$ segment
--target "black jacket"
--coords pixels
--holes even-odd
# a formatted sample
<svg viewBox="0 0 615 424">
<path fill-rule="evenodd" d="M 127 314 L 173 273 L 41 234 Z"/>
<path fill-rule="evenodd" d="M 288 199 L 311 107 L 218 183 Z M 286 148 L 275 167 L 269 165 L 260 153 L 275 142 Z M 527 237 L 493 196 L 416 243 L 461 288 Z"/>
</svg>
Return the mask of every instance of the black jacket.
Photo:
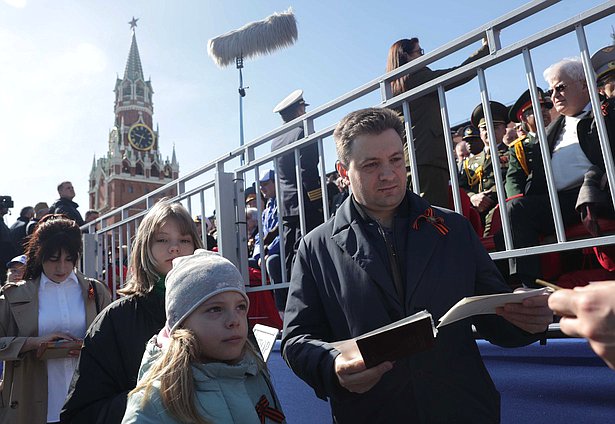
<svg viewBox="0 0 615 424">
<path fill-rule="evenodd" d="M 334 362 L 338 352 L 331 343 L 355 337 L 426 308 L 436 321 L 462 297 L 510 291 L 466 219 L 451 211 L 434 208 L 435 216 L 442 220 L 450 232 L 443 235 L 426 220 L 419 217 L 431 206 L 424 200 L 409 191 L 395 218 L 394 234 L 401 276 L 405 284 L 403 300 L 396 293 L 393 274 L 386 258 L 386 247 L 373 222 L 364 220 L 350 197 L 341 206 L 333 217 L 303 238 L 295 260 L 286 307 L 282 345 L 283 356 L 294 372 L 311 386 L 319 397 L 329 399 L 337 423 L 499 423 L 499 395 L 482 361 L 472 333 L 471 324 L 475 325 L 483 337 L 500 346 L 518 346 L 531 343 L 541 337 L 526 332 L 495 315 L 479 315 L 441 328 L 432 349 L 398 361 L 371 390 L 363 394 L 350 393 L 338 384 L 334 371 Z"/>
<path fill-rule="evenodd" d="M 5 282 L 7 269 L 6 266 L 7 262 L 16 256 L 15 247 L 12 240 L 10 231 L 8 227 L 4 221 L 4 217 L 0 214 L 0 286 Z"/>
<path fill-rule="evenodd" d="M 309 222 L 312 218 L 316 221 L 315 225 L 307 225 L 310 229 L 322 222 L 322 196 L 318 166 L 318 145 L 314 143 L 300 149 L 301 175 L 303 188 L 305 212 Z M 279 176 L 280 192 L 277 197 L 281 200 L 279 204 L 283 211 L 283 217 L 299 216 L 299 208 L 295 158 L 293 151 L 277 158 L 277 168 Z M 304 137 L 304 131 L 300 128 L 295 128 L 273 140 L 271 147 L 272 151 L 282 148 Z M 320 217 L 317 213 L 320 208 Z"/>
<path fill-rule="evenodd" d="M 29 221 L 27 218 L 19 217 L 10 229 L 11 238 L 12 240 L 18 255 L 23 254 L 24 250 L 23 242 L 27 235 L 26 231 L 26 227 Z"/>
<path fill-rule="evenodd" d="M 119 299 L 102 311 L 91 325 L 86 335 L 78 366 L 75 372 L 69 393 L 61 414 L 61 423 L 103 424 L 120 423 L 125 413 L 128 392 L 136 386 L 138 372 L 147 341 L 165 325 L 164 298 L 152 292 L 143 297 L 134 295 Z"/>
<path fill-rule="evenodd" d="M 53 203 L 50 208 L 49 211 L 50 214 L 63 214 L 67 215 L 71 219 L 72 219 L 80 226 L 84 225 L 84 221 L 80 213 L 77 209 L 79 206 L 78 204 L 70 200 L 64 198 L 60 198 Z"/>
</svg>

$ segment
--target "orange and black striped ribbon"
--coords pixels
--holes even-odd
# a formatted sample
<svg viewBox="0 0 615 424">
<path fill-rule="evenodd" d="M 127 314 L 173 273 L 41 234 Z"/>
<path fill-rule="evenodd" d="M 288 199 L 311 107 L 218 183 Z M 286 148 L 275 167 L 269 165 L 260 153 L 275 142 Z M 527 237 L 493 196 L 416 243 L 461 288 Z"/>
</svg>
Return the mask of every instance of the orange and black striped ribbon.
<svg viewBox="0 0 615 424">
<path fill-rule="evenodd" d="M 265 424 L 265 418 L 269 418 L 277 423 L 282 423 L 285 418 L 284 414 L 280 411 L 276 409 L 269 406 L 269 402 L 265 395 L 262 395 L 255 407 L 257 413 L 259 417 L 261 424 Z"/>
<path fill-rule="evenodd" d="M 427 208 L 425 213 L 421 215 L 416 219 L 412 225 L 413 230 L 418 230 L 419 228 L 420 221 L 423 220 L 428 223 L 434 226 L 438 232 L 442 235 L 446 235 L 450 229 L 444 224 L 444 218 L 435 216 L 432 208 Z"/>
</svg>

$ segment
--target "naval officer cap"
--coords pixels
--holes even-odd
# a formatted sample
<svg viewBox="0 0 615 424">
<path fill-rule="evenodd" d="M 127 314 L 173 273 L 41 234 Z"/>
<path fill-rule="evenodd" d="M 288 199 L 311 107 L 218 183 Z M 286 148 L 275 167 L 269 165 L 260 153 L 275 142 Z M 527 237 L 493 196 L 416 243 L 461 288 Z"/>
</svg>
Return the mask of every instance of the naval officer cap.
<svg viewBox="0 0 615 424">
<path fill-rule="evenodd" d="M 597 51 L 591 58 L 591 62 L 595 72 L 597 81 L 604 77 L 609 73 L 615 71 L 615 46 L 611 45 L 603 48 Z"/>
<path fill-rule="evenodd" d="M 282 112 L 289 107 L 295 104 L 300 103 L 304 104 L 306 106 L 310 106 L 303 100 L 303 90 L 297 89 L 291 93 L 273 108 L 273 113 L 278 113 Z"/>
<path fill-rule="evenodd" d="M 490 107 L 492 119 L 494 123 L 502 123 L 506 124 L 509 122 L 508 115 L 508 108 L 504 105 L 498 102 L 494 101 L 490 101 Z M 486 127 L 486 121 L 482 104 L 481 102 L 478 106 L 476 106 L 471 115 L 471 124 L 477 128 Z"/>
</svg>

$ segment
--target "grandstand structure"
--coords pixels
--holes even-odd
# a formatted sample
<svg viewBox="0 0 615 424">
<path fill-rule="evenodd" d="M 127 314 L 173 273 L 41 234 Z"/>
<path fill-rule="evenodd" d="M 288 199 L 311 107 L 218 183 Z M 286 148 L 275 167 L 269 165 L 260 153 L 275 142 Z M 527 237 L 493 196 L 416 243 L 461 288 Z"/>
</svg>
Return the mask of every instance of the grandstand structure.
<svg viewBox="0 0 615 424">
<path fill-rule="evenodd" d="M 428 93 L 437 92 L 440 100 L 442 121 L 447 149 L 453 201 L 451 207 L 461 214 L 462 205 L 445 87 L 468 77 L 477 77 L 483 107 L 490 101 L 490 86 L 485 71 L 503 62 L 522 59 L 527 86 L 531 91 L 534 110 L 540 109 L 537 93 L 537 76 L 543 71 L 535 69 L 532 60 L 534 50 L 554 40 L 572 35 L 575 42 L 569 51 L 576 51 L 582 60 L 587 78 L 593 111 L 601 109 L 585 31 L 586 26 L 611 16 L 615 11 L 615 1 L 609 0 L 548 28 L 537 28 L 536 32 L 503 44 L 500 35 L 502 31 L 554 5 L 560 0 L 535 0 L 450 42 L 391 72 L 384 74 L 280 127 L 255 139 L 139 198 L 103 215 L 85 226 L 83 271 L 86 275 L 103 280 L 113 280 L 113 297 L 117 297 L 116 288 L 124 284 L 124 273 L 116 270 L 130 255 L 130 242 L 147 210 L 166 192 L 177 192 L 173 199 L 185 205 L 192 215 L 207 216 L 206 212 L 215 209 L 219 252 L 238 266 L 248 284 L 248 261 L 244 190 L 254 182 L 259 192 L 259 176 L 262 170 L 275 168 L 276 158 L 289 153 L 294 154 L 297 165 L 300 209 L 303 201 L 299 148 L 316 143 L 320 157 L 319 169 L 323 194 L 323 213 L 326 220 L 330 216 L 325 164 L 335 161 L 325 153 L 332 150 L 334 124 L 319 129 L 317 123 L 323 118 L 337 116 L 356 100 L 379 95 L 380 100 L 374 107 L 402 108 L 405 118 L 413 191 L 420 192 L 420 184 L 412 140 L 412 121 L 407 103 Z M 545 168 L 556 230 L 554 238 L 536 246 L 519 249 L 513 247 L 509 217 L 501 212 L 501 224 L 504 236 L 505 250 L 490 251 L 491 258 L 508 260 L 512 270 L 519 256 L 570 251 L 615 244 L 615 234 L 594 237 L 577 234 L 573 237 L 563 224 L 553 178 L 542 117 L 537 114 L 539 141 Z M 489 41 L 490 54 L 397 96 L 391 96 L 390 81 L 454 54 L 459 50 L 479 42 L 483 37 Z M 615 167 L 602 115 L 595 114 L 612 197 L 615 200 Z M 304 128 L 304 138 L 273 152 L 269 150 L 273 139 L 296 127 Z M 256 287 L 248 287 L 248 291 L 268 290 L 288 287 L 286 273 L 282 272 L 283 282 L 268 285 L 263 268 L 263 285 Z M 499 173 L 495 173 L 499 210 L 506 211 L 504 182 Z M 495 139 L 490 107 L 485 107 L 489 139 Z M 257 195 L 257 208 L 260 214 L 265 206 Z M 281 264 L 285 264 L 283 240 L 281 240 Z M 262 224 L 259 220 L 260 241 L 264 238 Z M 206 226 L 202 225 L 202 239 L 206 240 Z M 301 215 L 301 226 L 305 231 L 305 218 Z M 276 185 L 279 193 L 279 183 L 276 171 Z M 144 210 L 136 214 L 128 211 Z"/>
</svg>

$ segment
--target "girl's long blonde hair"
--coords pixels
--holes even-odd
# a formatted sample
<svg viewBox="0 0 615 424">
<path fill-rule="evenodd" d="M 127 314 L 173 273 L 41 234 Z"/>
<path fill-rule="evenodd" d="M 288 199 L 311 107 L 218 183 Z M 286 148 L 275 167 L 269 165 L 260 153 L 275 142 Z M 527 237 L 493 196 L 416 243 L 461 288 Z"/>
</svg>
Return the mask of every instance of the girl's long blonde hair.
<svg viewBox="0 0 615 424">
<path fill-rule="evenodd" d="M 169 201 L 164 197 L 150 209 L 141 222 L 132 245 L 130 261 L 130 272 L 126 286 L 117 292 L 123 295 L 145 294 L 151 291 L 160 276 L 157 270 L 158 266 L 155 261 L 151 252 L 151 246 L 154 240 L 155 233 L 169 220 L 174 220 L 177 224 L 181 233 L 191 236 L 195 250 L 204 247 L 195 224 L 186 209 L 179 203 Z"/>
<path fill-rule="evenodd" d="M 200 414 L 194 400 L 194 381 L 191 364 L 201 362 L 203 358 L 198 339 L 190 329 L 179 328 L 170 335 L 170 342 L 166 349 L 129 394 L 130 396 L 142 390 L 144 391 L 142 406 L 148 402 L 155 381 L 160 381 L 160 394 L 163 405 L 176 419 L 182 422 L 198 424 L 212 424 Z M 257 361 L 259 372 L 265 368 L 265 364 L 250 341 L 246 341 L 244 352 L 251 352 Z"/>
</svg>

